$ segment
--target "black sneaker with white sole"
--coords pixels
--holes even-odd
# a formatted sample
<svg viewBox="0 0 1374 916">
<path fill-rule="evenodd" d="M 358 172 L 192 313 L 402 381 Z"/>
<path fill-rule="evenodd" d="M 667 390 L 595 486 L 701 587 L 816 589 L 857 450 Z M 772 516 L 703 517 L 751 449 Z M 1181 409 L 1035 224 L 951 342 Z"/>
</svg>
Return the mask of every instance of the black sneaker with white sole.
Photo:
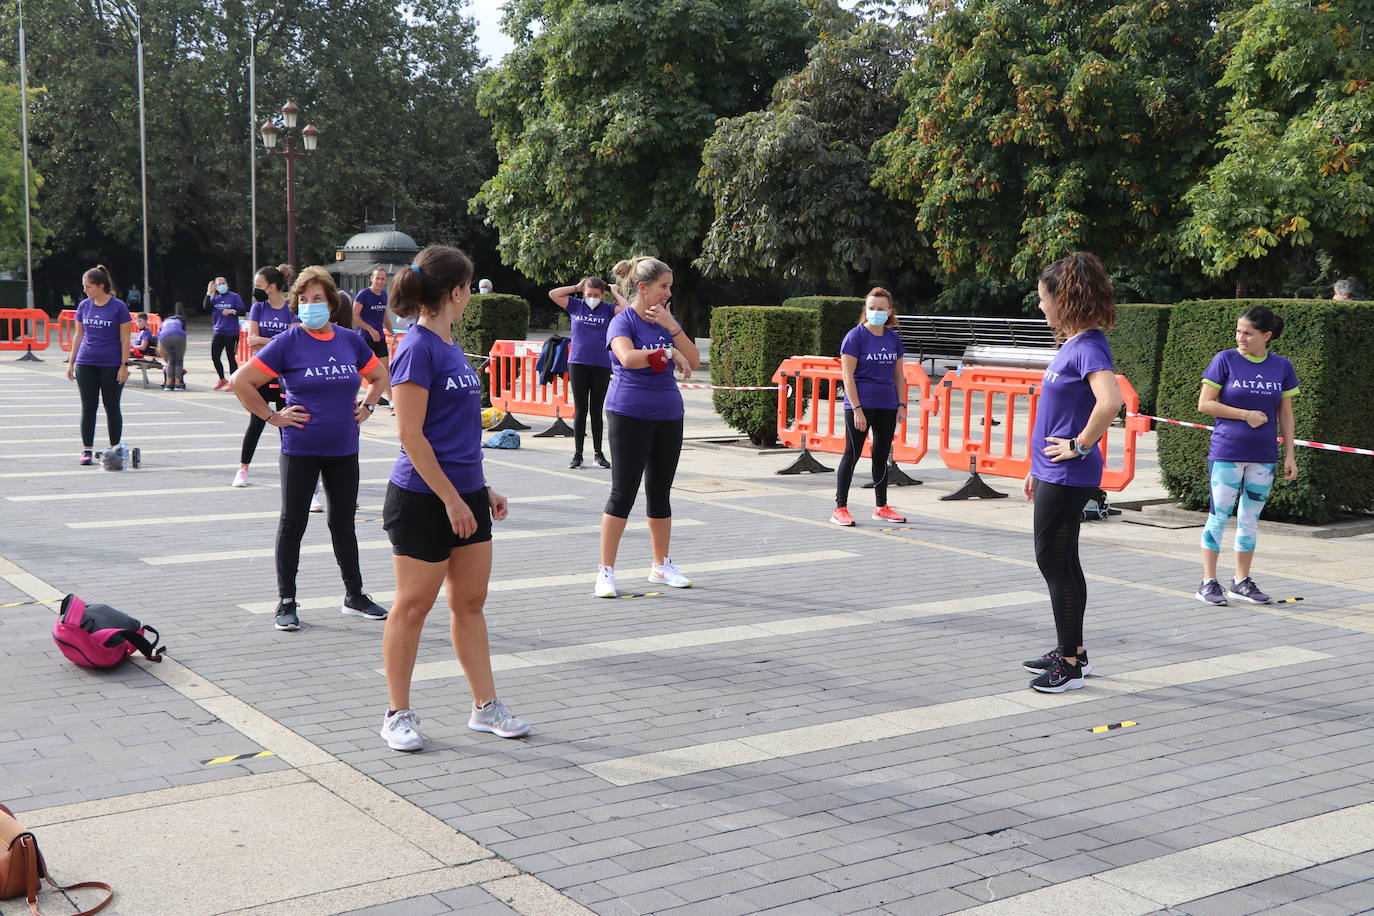
<svg viewBox="0 0 1374 916">
<path fill-rule="evenodd" d="M 1081 689 L 1084 685 L 1083 671 L 1078 665 L 1070 664 L 1061 657 L 1055 660 L 1048 669 L 1030 683 L 1030 687 L 1038 692 L 1051 693 L 1059 693 L 1072 689 Z"/>
<path fill-rule="evenodd" d="M 275 629 L 285 631 L 297 631 L 300 627 L 298 615 L 298 604 L 294 601 L 281 600 L 276 610 Z"/>
<path fill-rule="evenodd" d="M 386 619 L 389 611 L 376 603 L 366 594 L 346 596 L 340 612 L 345 615 L 358 616 L 374 620 Z"/>
<path fill-rule="evenodd" d="M 1023 662 L 1023 668 L 1034 674 L 1041 674 L 1050 667 L 1056 659 L 1063 658 L 1063 653 L 1057 647 L 1039 658 Z M 1087 651 L 1077 653 L 1078 662 L 1084 676 L 1092 673 L 1092 666 L 1089 661 Z"/>
</svg>

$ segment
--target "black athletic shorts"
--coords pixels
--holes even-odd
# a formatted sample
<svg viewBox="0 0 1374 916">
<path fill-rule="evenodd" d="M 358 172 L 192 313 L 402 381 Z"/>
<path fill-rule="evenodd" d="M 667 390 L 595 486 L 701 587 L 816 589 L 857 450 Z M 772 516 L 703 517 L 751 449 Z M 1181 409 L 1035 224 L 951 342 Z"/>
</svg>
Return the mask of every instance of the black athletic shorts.
<svg viewBox="0 0 1374 916">
<path fill-rule="evenodd" d="M 478 527 L 471 537 L 463 538 L 454 533 L 442 500 L 436 494 L 411 491 L 389 482 L 383 509 L 384 527 L 393 546 L 393 554 L 429 562 L 447 562 L 453 548 L 491 541 L 492 537 L 492 520 L 488 488 L 461 495 L 475 516 Z"/>
<path fill-rule="evenodd" d="M 390 355 L 386 339 L 384 335 L 378 340 L 374 340 L 364 332 L 363 336 L 365 341 L 371 350 L 378 358 L 387 359 Z"/>
</svg>

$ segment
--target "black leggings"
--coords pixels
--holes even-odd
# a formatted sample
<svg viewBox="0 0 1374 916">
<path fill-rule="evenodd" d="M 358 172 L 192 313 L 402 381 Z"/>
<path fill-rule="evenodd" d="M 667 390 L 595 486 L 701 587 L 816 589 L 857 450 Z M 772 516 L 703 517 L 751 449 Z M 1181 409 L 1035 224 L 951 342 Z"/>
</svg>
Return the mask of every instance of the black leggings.
<svg viewBox="0 0 1374 916">
<path fill-rule="evenodd" d="M 116 445 L 121 441 L 123 424 L 120 402 L 123 386 L 118 380 L 119 368 L 79 364 L 75 365 L 75 377 L 80 395 L 82 407 L 80 430 L 83 448 L 93 448 L 97 405 L 103 401 L 108 427 L 109 445 Z"/>
<path fill-rule="evenodd" d="M 253 458 L 262 433 L 267 424 L 266 420 L 255 414 L 251 416 L 242 442 L 240 462 L 244 466 L 250 464 Z M 270 383 L 260 387 L 258 391 L 269 405 L 274 405 L 277 410 L 284 409 L 285 405 L 284 395 L 278 383 Z"/>
<path fill-rule="evenodd" d="M 1054 615 L 1059 649 L 1071 657 L 1083 643 L 1083 621 L 1086 604 L 1086 583 L 1079 557 L 1079 538 L 1083 509 L 1087 501 L 1097 493 L 1097 487 L 1068 486 L 1035 480 L 1033 524 L 1036 561 L 1049 589 Z"/>
<path fill-rule="evenodd" d="M 587 419 L 590 410 L 592 438 L 596 455 L 602 453 L 603 407 L 612 373 L 610 368 L 571 363 L 570 368 L 570 382 L 576 410 L 574 426 L 575 454 L 583 454 Z"/>
<path fill-rule="evenodd" d="M 301 541 L 307 527 L 310 503 L 318 480 L 322 477 L 328 505 L 328 521 L 334 554 L 342 575 L 347 595 L 360 595 L 363 589 L 356 533 L 355 510 L 360 478 L 358 455 L 331 457 L 280 455 L 282 505 L 276 544 L 276 559 L 279 597 L 296 597 L 296 577 L 298 572 Z"/>
<path fill-rule="evenodd" d="M 212 339 L 211 356 L 214 366 L 220 380 L 224 380 L 226 376 L 221 363 L 221 352 L 226 356 L 231 374 L 237 370 L 236 352 L 239 338 L 239 334 L 215 334 Z"/>
<path fill-rule="evenodd" d="M 612 455 L 612 488 L 604 513 L 619 518 L 628 518 L 635 501 L 642 477 L 645 485 L 648 518 L 671 518 L 670 493 L 678 462 L 683 438 L 683 420 L 653 420 L 630 417 L 607 410 L 610 444 Z"/>
<path fill-rule="evenodd" d="M 837 470 L 836 507 L 846 507 L 854 469 L 861 455 L 865 439 L 871 429 L 873 436 L 871 454 L 875 501 L 876 506 L 881 507 L 887 505 L 887 468 L 896 426 L 897 409 L 864 408 L 863 412 L 868 424 L 867 430 L 861 432 L 855 427 L 853 410 L 846 408 L 844 414 L 846 429 L 846 448 Z"/>
</svg>

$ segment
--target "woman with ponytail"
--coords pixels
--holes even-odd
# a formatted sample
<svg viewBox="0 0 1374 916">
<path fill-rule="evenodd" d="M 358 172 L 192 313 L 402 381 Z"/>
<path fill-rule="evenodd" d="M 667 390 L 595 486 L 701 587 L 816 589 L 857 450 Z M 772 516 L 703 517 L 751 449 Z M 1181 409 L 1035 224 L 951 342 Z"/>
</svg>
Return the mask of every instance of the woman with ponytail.
<svg viewBox="0 0 1374 916">
<path fill-rule="evenodd" d="M 396 593 L 383 637 L 383 653 L 390 706 L 382 721 L 380 735 L 394 751 L 420 751 L 426 741 L 411 705 L 410 688 L 422 628 L 442 586 L 447 586 L 452 644 L 473 696 L 468 728 L 508 738 L 522 737 L 532 730 L 497 698 L 489 653 L 488 632 L 483 611 L 492 564 L 492 521 L 506 519 L 509 502 L 486 483 L 481 445 L 481 382 L 451 334 L 469 302 L 473 267 L 466 255 L 453 247 L 431 245 L 418 254 L 415 263 L 395 274 L 388 301 L 396 315 L 416 321 L 397 346 L 391 378 L 401 450 L 390 477 L 383 511 L 384 525 L 393 546 Z"/>
<path fill-rule="evenodd" d="M 109 269 L 100 264 L 83 273 L 82 286 L 86 296 L 77 306 L 75 328 L 67 370 L 67 378 L 77 381 L 82 405 L 80 428 L 82 447 L 79 463 L 84 466 L 94 465 L 93 446 L 97 407 L 103 402 L 106 415 L 110 447 L 117 446 L 122 440 L 123 423 L 121 405 L 122 389 L 128 378 L 126 358 L 129 353 L 133 322 L 127 304 L 113 295 L 113 285 Z"/>
<path fill-rule="evenodd" d="M 612 378 L 606 402 L 612 462 L 612 486 L 601 524 L 600 562 L 594 595 L 608 598 L 617 596 L 614 569 L 620 541 L 640 486 L 644 481 L 653 560 L 648 582 L 683 589 L 693 584 L 669 559 L 671 528 L 670 492 L 682 445 L 684 405 L 672 373 L 675 364 L 688 370 L 698 368 L 701 358 L 694 342 L 670 311 L 673 272 L 664 262 L 648 256 L 618 263 L 613 272 L 629 305 L 611 320 L 605 336 L 612 355 Z"/>
<path fill-rule="evenodd" d="M 1031 473 L 1024 482 L 1026 499 L 1034 501 L 1034 544 L 1037 564 L 1047 583 L 1053 609 L 1058 645 L 1044 656 L 1023 663 L 1026 669 L 1039 675 L 1029 685 L 1037 691 L 1051 693 L 1080 688 L 1091 668 L 1083 641 L 1086 583 L 1079 557 L 1079 537 L 1083 508 L 1100 488 L 1104 462 L 1098 444 L 1124 403 L 1113 368 L 1112 352 L 1104 331 L 1116 325 L 1115 293 L 1102 261 L 1088 252 L 1076 252 L 1048 266 L 1039 276 L 1039 306 L 1062 346 L 1044 373 L 1031 442 L 1045 445 L 1031 450 Z"/>
<path fill-rule="evenodd" d="M 291 310 L 286 300 L 286 291 L 290 289 L 295 275 L 294 268 L 282 263 L 276 267 L 264 266 L 255 273 L 252 295 L 254 302 L 250 309 L 247 327 L 249 348 L 255 354 L 271 340 L 301 320 Z M 267 421 L 254 413 L 250 419 L 241 447 L 240 466 L 231 484 L 234 487 L 248 487 L 248 469 Z M 258 391 L 265 401 L 279 410 L 286 408 L 285 396 L 279 381 L 273 380 L 262 386 Z"/>
<path fill-rule="evenodd" d="M 1299 380 L 1290 361 L 1268 350 L 1268 345 L 1282 334 L 1284 320 L 1267 307 L 1254 305 L 1237 317 L 1234 348 L 1218 352 L 1203 375 L 1197 410 L 1217 419 L 1208 454 L 1211 504 L 1201 543 L 1204 577 L 1195 595 L 1209 605 L 1227 605 L 1227 599 L 1266 605 L 1271 599 L 1249 577 L 1258 530 L 1259 518 L 1274 481 L 1277 468 L 1279 434 L 1285 443 L 1284 478 L 1291 481 L 1297 478 L 1298 470 L 1294 453 L 1294 421 L 1292 398 L 1299 393 Z M 1238 509 L 1235 543 L 1235 576 L 1224 590 L 1216 578 L 1221 542 L 1228 518 Z"/>
<path fill-rule="evenodd" d="M 574 438 L 575 451 L 568 468 L 577 469 L 582 466 L 587 423 L 590 416 L 595 462 L 601 468 L 611 468 L 602 451 L 604 404 L 612 374 L 610 357 L 606 345 L 606 331 L 611 319 L 628 306 L 619 290 L 609 285 L 599 277 L 588 277 L 574 285 L 555 288 L 548 293 L 552 302 L 568 314 L 571 326 L 571 343 L 569 349 L 569 381 L 575 404 Z M 608 294 L 616 297 L 614 304 L 602 305 Z"/>
</svg>

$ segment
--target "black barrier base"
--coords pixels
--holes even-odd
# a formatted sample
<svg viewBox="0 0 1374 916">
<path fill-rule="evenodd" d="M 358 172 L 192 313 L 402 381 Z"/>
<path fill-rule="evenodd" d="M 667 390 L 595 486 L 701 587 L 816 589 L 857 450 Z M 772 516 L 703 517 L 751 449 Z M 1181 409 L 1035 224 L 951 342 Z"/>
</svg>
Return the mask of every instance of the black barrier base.
<svg viewBox="0 0 1374 916">
<path fill-rule="evenodd" d="M 16 359 L 16 361 L 32 361 L 39 362 L 44 361 L 33 353 L 31 344 L 26 349 L 25 355 Z"/>
<path fill-rule="evenodd" d="M 830 472 L 834 470 L 823 465 L 813 457 L 809 451 L 803 448 L 801 453 L 793 463 L 786 468 L 775 471 L 776 475 L 792 475 L 804 473 L 817 473 Z"/>
<path fill-rule="evenodd" d="M 911 477 L 901 470 L 895 461 L 890 459 L 887 469 L 887 482 L 889 486 L 911 486 L 922 485 L 923 481 Z M 862 485 L 863 489 L 873 489 L 876 485 L 871 481 Z"/>
<path fill-rule="evenodd" d="M 539 433 L 533 434 L 532 438 L 559 437 L 570 437 L 574 436 L 574 431 L 561 417 L 557 417 L 552 425 L 547 429 Z"/>
<path fill-rule="evenodd" d="M 940 501 L 950 501 L 976 499 L 985 499 L 1006 498 L 1008 494 L 996 491 L 986 484 L 976 470 L 972 470 L 969 478 L 956 492 L 939 497 Z"/>
<path fill-rule="evenodd" d="M 516 419 L 512 413 L 507 413 L 498 424 L 490 427 L 489 431 L 514 430 L 529 430 L 531 427 L 522 423 Z"/>
</svg>

